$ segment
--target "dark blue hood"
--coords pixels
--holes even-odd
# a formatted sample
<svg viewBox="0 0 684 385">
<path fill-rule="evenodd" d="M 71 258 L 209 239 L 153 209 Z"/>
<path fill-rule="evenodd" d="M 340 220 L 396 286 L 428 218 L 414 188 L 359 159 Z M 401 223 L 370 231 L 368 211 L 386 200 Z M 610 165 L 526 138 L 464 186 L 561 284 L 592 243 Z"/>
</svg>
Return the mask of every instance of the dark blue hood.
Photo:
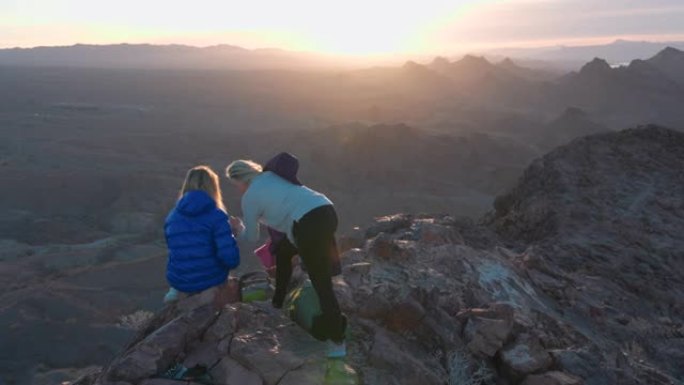
<svg viewBox="0 0 684 385">
<path fill-rule="evenodd" d="M 196 216 L 204 214 L 216 208 L 216 203 L 206 192 L 199 190 L 187 191 L 177 203 L 177 210 L 182 214 L 186 216 Z"/>
</svg>

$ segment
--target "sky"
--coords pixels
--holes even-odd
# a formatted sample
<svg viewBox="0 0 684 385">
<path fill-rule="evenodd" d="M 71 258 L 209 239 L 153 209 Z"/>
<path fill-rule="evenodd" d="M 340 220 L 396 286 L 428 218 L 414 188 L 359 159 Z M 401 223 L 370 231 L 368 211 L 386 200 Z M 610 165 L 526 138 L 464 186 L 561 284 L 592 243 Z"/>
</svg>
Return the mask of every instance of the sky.
<svg viewBox="0 0 684 385">
<path fill-rule="evenodd" d="M 664 41 L 684 40 L 684 0 L 431 0 L 409 1 L 385 0 L 269 0 L 251 0 L 240 2 L 221 0 L 168 1 L 158 0 L 122 0 L 105 2 L 88 0 L 0 0 L 0 47 L 27 47 L 52 45 L 129 43 L 182 44 L 201 46 L 229 44 L 252 48 L 274 47 L 292 50 L 340 54 L 428 53 L 437 54 L 453 51 L 502 47 L 526 47 L 601 44 L 620 38 L 629 40 Z"/>
</svg>

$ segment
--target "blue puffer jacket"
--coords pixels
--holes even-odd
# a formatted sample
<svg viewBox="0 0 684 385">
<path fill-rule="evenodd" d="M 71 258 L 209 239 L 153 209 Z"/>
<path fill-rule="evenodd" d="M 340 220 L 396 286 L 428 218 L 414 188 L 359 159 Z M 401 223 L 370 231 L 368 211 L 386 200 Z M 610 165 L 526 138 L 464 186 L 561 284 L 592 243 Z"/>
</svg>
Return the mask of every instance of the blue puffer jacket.
<svg viewBox="0 0 684 385">
<path fill-rule="evenodd" d="M 169 283 L 173 288 L 186 293 L 198 292 L 223 283 L 227 278 L 230 269 L 236 268 L 240 261 L 239 250 L 231 230 L 227 214 L 222 210 L 218 208 L 214 200 L 204 191 L 188 191 L 178 202 L 176 206 L 167 217 L 164 229 L 169 253 L 166 276 Z"/>
</svg>

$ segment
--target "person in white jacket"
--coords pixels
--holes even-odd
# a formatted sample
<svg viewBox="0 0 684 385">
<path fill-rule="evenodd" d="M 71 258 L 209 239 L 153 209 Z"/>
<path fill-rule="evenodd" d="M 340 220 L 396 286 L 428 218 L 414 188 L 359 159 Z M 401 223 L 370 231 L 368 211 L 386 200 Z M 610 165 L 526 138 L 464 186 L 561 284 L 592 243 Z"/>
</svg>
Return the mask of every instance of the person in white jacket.
<svg viewBox="0 0 684 385">
<path fill-rule="evenodd" d="M 326 196 L 307 187 L 291 183 L 269 171 L 264 172 L 259 164 L 245 160 L 238 160 L 231 163 L 226 170 L 226 175 L 242 195 L 243 222 L 237 218 L 232 218 L 231 223 L 238 239 L 253 242 L 259 241 L 259 227 L 260 223 L 286 234 L 289 239 L 298 250 L 301 259 L 307 270 L 311 282 L 319 297 L 322 315 L 314 319 L 312 333 L 317 339 L 330 342 L 328 357 L 341 357 L 346 355 L 345 343 L 346 319 L 341 312 L 332 285 L 332 261 L 338 218 L 333 204 Z M 274 298 L 273 305 L 280 308 L 283 298 Z"/>
</svg>

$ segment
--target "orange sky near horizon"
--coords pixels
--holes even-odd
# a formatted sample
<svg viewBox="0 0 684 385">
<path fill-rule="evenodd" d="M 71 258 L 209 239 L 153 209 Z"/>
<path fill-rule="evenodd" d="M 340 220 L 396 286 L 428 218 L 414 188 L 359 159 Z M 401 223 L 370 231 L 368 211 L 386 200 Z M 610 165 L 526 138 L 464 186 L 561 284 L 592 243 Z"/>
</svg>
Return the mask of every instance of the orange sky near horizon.
<svg viewBox="0 0 684 385">
<path fill-rule="evenodd" d="M 335 54 L 359 55 L 404 53 L 423 54 L 513 46 L 525 47 L 559 45 L 581 45 L 603 43 L 618 39 L 661 41 L 684 40 L 684 3 L 680 0 L 605 0 L 599 3 L 583 0 L 425 0 L 419 2 L 374 1 L 348 0 L 344 2 L 305 0 L 276 1 L 254 0 L 236 6 L 220 0 L 196 0 L 190 3 L 153 0 L 141 1 L 123 0 L 107 3 L 78 0 L 0 0 L 0 47 L 85 44 L 133 43 L 184 44 L 203 46 L 219 44 L 232 44 L 249 48 L 270 47 Z"/>
</svg>

